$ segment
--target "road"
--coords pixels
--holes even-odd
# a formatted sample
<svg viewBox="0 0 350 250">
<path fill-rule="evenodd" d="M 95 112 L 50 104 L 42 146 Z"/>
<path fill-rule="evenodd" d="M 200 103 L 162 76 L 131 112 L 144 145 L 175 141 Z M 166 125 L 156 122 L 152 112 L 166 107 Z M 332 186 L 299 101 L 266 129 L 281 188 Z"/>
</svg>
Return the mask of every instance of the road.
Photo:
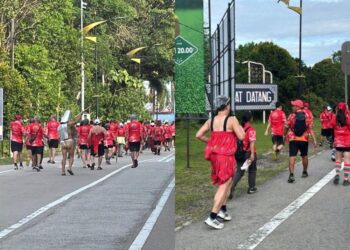
<svg viewBox="0 0 350 250">
<path fill-rule="evenodd" d="M 310 160 L 309 178 L 301 178 L 302 167 L 298 165 L 295 172 L 296 180 L 294 184 L 287 184 L 288 173 L 284 172 L 266 183 L 258 187 L 258 193 L 251 195 L 244 195 L 228 203 L 228 208 L 233 218 L 231 222 L 226 222 L 224 230 L 213 230 L 207 227 L 203 222 L 205 218 L 201 221 L 193 223 L 176 233 L 176 249 L 257 249 L 261 250 L 288 249 L 350 249 L 348 239 L 350 226 L 350 187 L 336 186 L 332 182 L 334 174 L 334 164 L 330 159 L 330 151 L 325 151 Z"/>
<path fill-rule="evenodd" d="M 26 167 L 22 170 L 14 171 L 11 166 L 0 166 L 0 249 L 128 249 L 132 246 L 140 231 L 147 232 L 143 240 L 137 242 L 138 246 L 143 246 L 143 249 L 154 249 L 153 246 L 162 246 L 165 240 L 174 248 L 174 192 L 173 188 L 174 170 L 174 152 L 164 153 L 160 156 L 155 156 L 148 152 L 144 152 L 139 159 L 139 167 L 134 169 L 130 167 L 130 157 L 119 158 L 117 163 L 110 165 L 102 164 L 103 170 L 97 171 L 83 168 L 80 159 L 76 159 L 74 163 L 74 176 L 60 176 L 59 158 L 55 164 L 43 164 L 44 170 L 38 173 Z M 152 227 L 147 226 L 145 231 L 145 223 L 156 212 Z M 159 204 L 162 196 L 164 204 Z"/>
</svg>

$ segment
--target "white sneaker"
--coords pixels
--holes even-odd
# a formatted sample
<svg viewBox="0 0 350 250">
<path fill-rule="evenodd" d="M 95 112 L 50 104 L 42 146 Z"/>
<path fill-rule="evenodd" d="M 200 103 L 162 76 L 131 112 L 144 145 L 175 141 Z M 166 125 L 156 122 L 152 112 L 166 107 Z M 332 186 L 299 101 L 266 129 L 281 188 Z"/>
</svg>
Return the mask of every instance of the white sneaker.
<svg viewBox="0 0 350 250">
<path fill-rule="evenodd" d="M 223 229 L 224 227 L 224 223 L 221 222 L 216 219 L 214 219 L 214 220 L 209 217 L 205 220 L 205 222 L 207 225 L 216 229 Z"/>
<path fill-rule="evenodd" d="M 218 214 L 217 215 L 217 216 L 226 221 L 228 221 L 232 220 L 232 218 L 227 212 L 223 212 L 221 209 Z"/>
</svg>

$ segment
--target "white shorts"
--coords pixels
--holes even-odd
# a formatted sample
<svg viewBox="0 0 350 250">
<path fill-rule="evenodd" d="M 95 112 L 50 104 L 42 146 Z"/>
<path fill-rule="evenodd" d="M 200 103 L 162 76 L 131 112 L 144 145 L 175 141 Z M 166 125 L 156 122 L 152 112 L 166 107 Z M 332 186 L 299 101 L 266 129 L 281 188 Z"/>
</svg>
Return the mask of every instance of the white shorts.
<svg viewBox="0 0 350 250">
<path fill-rule="evenodd" d="M 125 145 L 125 137 L 117 137 L 117 144 L 121 144 Z"/>
</svg>

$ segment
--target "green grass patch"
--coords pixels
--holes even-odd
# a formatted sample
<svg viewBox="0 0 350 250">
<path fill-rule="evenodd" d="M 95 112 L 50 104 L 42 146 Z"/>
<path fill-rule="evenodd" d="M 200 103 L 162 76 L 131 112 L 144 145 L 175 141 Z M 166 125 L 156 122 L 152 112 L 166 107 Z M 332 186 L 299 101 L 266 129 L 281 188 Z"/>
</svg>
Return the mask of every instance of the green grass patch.
<svg viewBox="0 0 350 250">
<path fill-rule="evenodd" d="M 190 122 L 190 168 L 187 168 L 186 153 L 186 123 L 183 121 L 177 121 L 176 126 L 177 131 L 176 142 L 176 166 L 175 170 L 176 178 L 176 225 L 178 226 L 189 220 L 196 220 L 200 219 L 211 209 L 213 196 L 216 190 L 215 186 L 211 184 L 210 175 L 210 162 L 204 159 L 204 150 L 205 144 L 197 140 L 194 136 L 204 121 L 199 122 L 197 121 Z M 278 174 L 288 169 L 288 154 L 281 155 L 278 161 L 272 161 L 270 155 L 265 154 L 272 150 L 271 136 L 264 136 L 266 125 L 259 121 L 255 121 L 253 125 L 257 132 L 257 140 L 256 144 L 258 156 L 258 172 L 256 181 L 258 186 L 269 180 Z M 235 198 L 247 192 L 247 177 L 245 175 L 238 184 L 235 193 Z M 315 120 L 314 128 L 315 127 L 316 134 L 319 134 L 320 128 L 319 120 Z M 311 150 L 311 154 L 319 151 Z"/>
</svg>

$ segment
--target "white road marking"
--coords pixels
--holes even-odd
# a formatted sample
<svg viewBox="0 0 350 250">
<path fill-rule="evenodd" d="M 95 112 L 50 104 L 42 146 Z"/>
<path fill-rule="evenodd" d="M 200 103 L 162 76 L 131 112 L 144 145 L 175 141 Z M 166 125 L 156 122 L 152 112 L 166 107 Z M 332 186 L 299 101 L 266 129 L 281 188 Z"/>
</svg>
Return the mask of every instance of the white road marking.
<svg viewBox="0 0 350 250">
<path fill-rule="evenodd" d="M 118 173 L 131 166 L 133 164 L 128 164 L 95 181 L 85 186 L 80 188 L 77 190 L 65 195 L 59 199 L 50 203 L 45 206 L 42 207 L 36 211 L 7 228 L 1 231 L 0 232 L 0 239 L 1 239 L 12 232 L 35 218 L 41 214 L 58 205 L 66 201 L 80 193 L 102 182 Z M 139 162 L 147 162 L 152 160 L 153 159 L 150 159 L 141 161 Z"/>
<path fill-rule="evenodd" d="M 11 169 L 10 170 L 2 171 L 1 170 L 0 174 L 10 172 L 15 170 Z"/>
<path fill-rule="evenodd" d="M 150 234 L 162 211 L 171 193 L 175 186 L 175 178 L 173 178 L 171 182 L 165 190 L 162 195 L 157 205 L 151 214 L 141 230 L 130 247 L 129 250 L 141 250 Z"/>
<path fill-rule="evenodd" d="M 238 245 L 238 249 L 254 249 L 269 235 L 280 225 L 292 215 L 301 207 L 308 201 L 326 185 L 335 175 L 335 171 L 332 170 L 325 176 L 319 181 L 310 188 L 284 209 L 276 215 L 267 223 L 260 228 L 253 234 L 244 242 Z"/>
<path fill-rule="evenodd" d="M 172 153 L 158 160 L 160 162 L 167 160 L 166 159 L 171 157 L 174 156 L 174 153 Z"/>
<path fill-rule="evenodd" d="M 166 159 L 165 162 L 169 162 L 175 160 L 175 157 L 173 157 Z"/>
</svg>

